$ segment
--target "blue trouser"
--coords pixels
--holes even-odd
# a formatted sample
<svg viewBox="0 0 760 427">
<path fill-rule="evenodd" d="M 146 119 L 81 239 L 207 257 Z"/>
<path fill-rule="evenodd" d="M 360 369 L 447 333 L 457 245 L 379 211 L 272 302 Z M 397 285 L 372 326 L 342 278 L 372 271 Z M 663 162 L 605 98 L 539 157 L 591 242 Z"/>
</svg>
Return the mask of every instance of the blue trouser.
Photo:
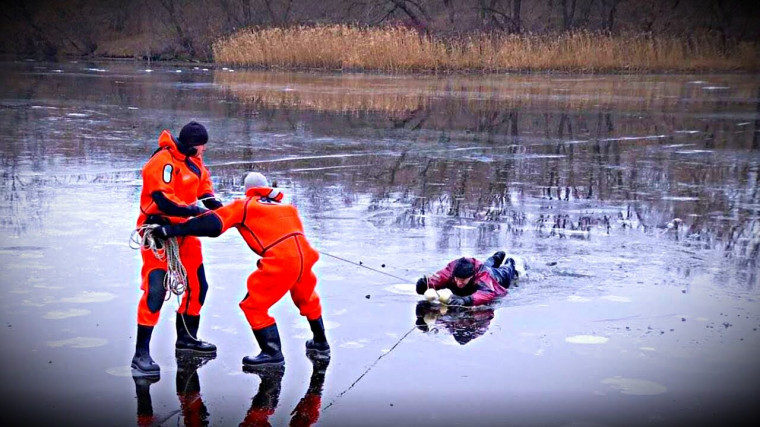
<svg viewBox="0 0 760 427">
<path fill-rule="evenodd" d="M 499 283 L 504 289 L 508 288 L 514 279 L 515 275 L 515 270 L 513 266 L 513 262 L 509 262 L 510 259 L 505 260 L 505 264 L 495 268 L 496 260 L 494 256 L 490 256 L 484 263 L 484 265 L 487 270 Z"/>
</svg>

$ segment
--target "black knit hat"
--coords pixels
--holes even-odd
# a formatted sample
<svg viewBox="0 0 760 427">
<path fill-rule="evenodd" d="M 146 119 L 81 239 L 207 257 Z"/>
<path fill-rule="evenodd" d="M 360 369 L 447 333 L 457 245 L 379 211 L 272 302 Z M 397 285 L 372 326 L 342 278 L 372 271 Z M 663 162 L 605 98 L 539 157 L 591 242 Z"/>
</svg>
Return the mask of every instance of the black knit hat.
<svg viewBox="0 0 760 427">
<path fill-rule="evenodd" d="M 460 258 L 457 262 L 454 268 L 453 272 L 453 276 L 457 278 L 467 278 L 473 276 L 475 272 L 474 263 L 470 259 L 466 258 Z"/>
<path fill-rule="evenodd" d="M 206 128 L 198 122 L 192 121 L 184 126 L 181 130 L 178 139 L 181 144 L 190 147 L 207 144 L 208 140 L 208 134 Z"/>
</svg>

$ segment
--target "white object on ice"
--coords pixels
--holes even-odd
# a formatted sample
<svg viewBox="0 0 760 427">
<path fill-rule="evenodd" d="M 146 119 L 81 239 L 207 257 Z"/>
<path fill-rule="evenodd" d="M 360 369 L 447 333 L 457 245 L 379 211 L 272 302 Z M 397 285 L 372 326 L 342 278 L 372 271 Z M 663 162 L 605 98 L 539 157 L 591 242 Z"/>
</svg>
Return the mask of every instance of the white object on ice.
<svg viewBox="0 0 760 427">
<path fill-rule="evenodd" d="M 439 296 L 435 289 L 431 288 L 429 288 L 424 292 L 424 296 L 425 298 L 428 302 L 432 302 L 438 299 L 440 297 Z"/>
<path fill-rule="evenodd" d="M 450 289 L 443 289 L 438 292 L 439 301 L 442 303 L 447 304 L 449 301 L 453 293 Z"/>
</svg>

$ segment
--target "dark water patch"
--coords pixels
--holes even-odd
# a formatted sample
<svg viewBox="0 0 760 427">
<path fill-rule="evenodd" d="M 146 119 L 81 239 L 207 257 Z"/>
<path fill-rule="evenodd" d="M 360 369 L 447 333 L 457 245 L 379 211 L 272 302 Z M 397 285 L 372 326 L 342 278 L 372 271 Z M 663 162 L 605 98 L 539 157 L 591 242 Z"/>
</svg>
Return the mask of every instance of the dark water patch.
<svg viewBox="0 0 760 427">
<path fill-rule="evenodd" d="M 0 251 L 18 252 L 31 251 L 40 251 L 46 249 L 45 247 L 39 246 L 2 246 L 1 248 L 0 246 Z"/>
</svg>

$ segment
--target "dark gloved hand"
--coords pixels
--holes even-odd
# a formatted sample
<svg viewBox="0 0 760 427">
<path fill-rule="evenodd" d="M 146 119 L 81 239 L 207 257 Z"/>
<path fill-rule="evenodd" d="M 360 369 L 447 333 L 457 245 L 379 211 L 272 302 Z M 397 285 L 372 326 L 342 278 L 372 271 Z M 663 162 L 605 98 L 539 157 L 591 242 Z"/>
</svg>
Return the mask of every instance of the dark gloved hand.
<svg viewBox="0 0 760 427">
<path fill-rule="evenodd" d="M 471 304 L 472 300 L 470 297 L 461 297 L 456 295 L 452 295 L 449 299 L 447 305 L 462 306 L 467 306 Z"/>
<path fill-rule="evenodd" d="M 169 226 L 163 225 L 164 226 L 159 226 L 153 229 L 152 232 L 153 237 L 156 238 L 160 239 L 165 240 L 172 236 L 170 234 Z"/>
<path fill-rule="evenodd" d="M 170 223 L 169 219 L 163 216 L 159 215 L 148 215 L 145 220 L 144 224 L 168 225 L 170 224 Z"/>
<path fill-rule="evenodd" d="M 422 295 L 428 288 L 428 281 L 426 276 L 424 276 L 417 280 L 416 285 L 416 293 Z"/>
</svg>

